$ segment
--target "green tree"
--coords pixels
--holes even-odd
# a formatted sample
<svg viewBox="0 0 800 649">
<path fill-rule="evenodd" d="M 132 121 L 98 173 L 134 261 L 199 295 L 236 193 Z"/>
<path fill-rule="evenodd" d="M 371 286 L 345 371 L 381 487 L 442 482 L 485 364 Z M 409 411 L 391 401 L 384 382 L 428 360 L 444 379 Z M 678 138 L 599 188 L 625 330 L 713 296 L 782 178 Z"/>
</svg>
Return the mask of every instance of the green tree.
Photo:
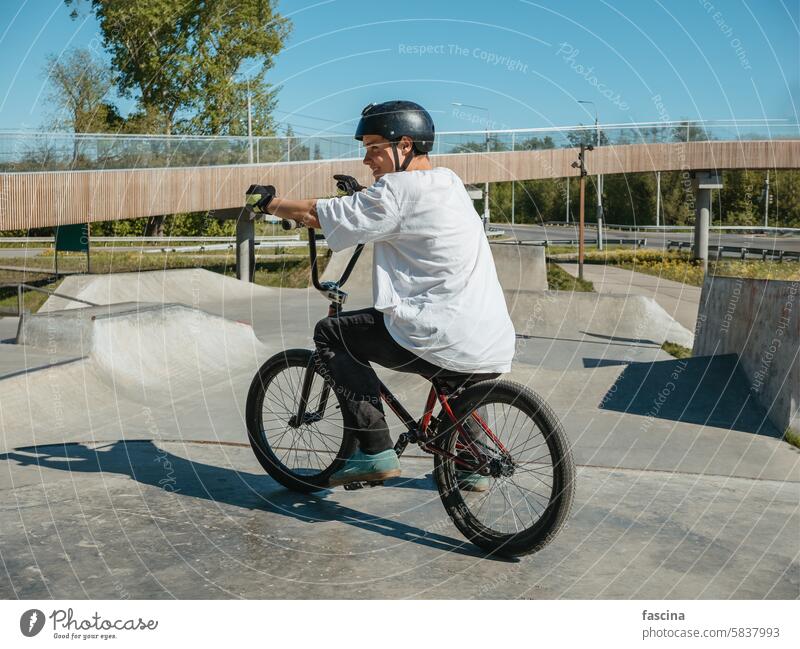
<svg viewBox="0 0 800 649">
<path fill-rule="evenodd" d="M 692 125 L 690 121 L 686 120 L 672 128 L 672 140 L 676 142 L 699 141 L 707 141 L 712 139 L 709 133 L 701 126 Z"/>
<path fill-rule="evenodd" d="M 544 138 L 532 137 L 525 139 L 520 142 L 515 144 L 515 150 L 534 150 L 551 149 L 556 148 L 555 143 L 551 136 L 545 136 Z"/>
<path fill-rule="evenodd" d="M 569 131 L 566 133 L 566 137 L 572 147 L 579 147 L 581 143 L 589 145 L 596 145 L 598 140 L 598 135 L 597 130 L 592 127 L 587 127 L 581 130 Z M 600 128 L 599 135 L 599 139 L 600 145 L 605 145 L 609 144 L 609 139 L 605 132 Z M 579 126 L 583 126 L 581 123 Z"/>
<path fill-rule="evenodd" d="M 296 136 L 291 124 L 287 124 L 285 131 L 286 144 L 287 150 L 287 158 L 292 161 L 305 161 L 310 159 L 310 148 L 302 143 L 302 139 Z"/>
<path fill-rule="evenodd" d="M 76 133 L 96 133 L 119 129 L 123 121 L 116 108 L 107 98 L 115 80 L 111 69 L 87 49 L 74 49 L 58 57 L 51 55 L 47 57 L 45 74 L 49 89 L 47 99 L 58 110 L 52 119 L 52 126 L 58 130 L 67 129 Z"/>
<path fill-rule="evenodd" d="M 208 0 L 193 2 L 177 2 L 169 0 L 65 0 L 65 4 L 73 8 L 72 16 L 77 18 L 79 6 L 86 3 L 98 19 L 105 47 L 110 54 L 113 67 L 118 71 L 117 86 L 122 95 L 136 98 L 139 106 L 130 123 L 138 128 L 169 134 L 176 132 L 222 135 L 241 135 L 247 132 L 247 103 L 248 85 L 252 95 L 253 132 L 258 135 L 274 134 L 274 125 L 270 116 L 274 101 L 274 91 L 264 79 L 290 30 L 290 22 L 274 10 L 274 0 L 239 0 L 233 5 L 226 0 Z M 163 234 L 164 219 L 161 215 L 150 220 L 147 234 Z M 246 67 L 246 79 L 239 73 Z"/>
<path fill-rule="evenodd" d="M 784 170 L 770 173 L 770 193 L 774 197 L 770 205 L 769 214 L 769 224 L 778 227 L 800 227 L 800 171 L 794 171 Z"/>
<path fill-rule="evenodd" d="M 168 134 L 179 129 L 208 134 L 242 134 L 246 132 L 246 106 L 248 82 L 254 97 L 254 132 L 267 135 L 274 131 L 268 112 L 274 93 L 264 79 L 290 30 L 290 22 L 273 10 L 274 0 L 239 0 L 232 6 L 226 0 L 206 0 L 202 2 L 177 2 L 171 0 L 63 0 L 73 8 L 72 16 L 77 18 L 79 5 L 88 4 L 100 23 L 104 45 L 111 55 L 113 67 L 119 72 L 118 85 L 121 92 L 138 100 L 141 112 L 154 122 L 157 114 L 164 132 Z M 242 66 L 247 66 L 247 79 L 238 77 Z"/>
</svg>

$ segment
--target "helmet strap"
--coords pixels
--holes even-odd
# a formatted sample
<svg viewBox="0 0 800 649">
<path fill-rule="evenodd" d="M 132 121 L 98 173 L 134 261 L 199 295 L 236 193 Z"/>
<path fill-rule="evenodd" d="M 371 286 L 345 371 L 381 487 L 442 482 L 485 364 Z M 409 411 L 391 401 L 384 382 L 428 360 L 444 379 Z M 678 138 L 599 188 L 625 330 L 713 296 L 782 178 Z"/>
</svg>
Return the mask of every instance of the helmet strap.
<svg viewBox="0 0 800 649">
<path fill-rule="evenodd" d="M 413 146 L 401 165 L 399 160 L 399 156 L 396 141 L 391 143 L 392 148 L 395 166 L 395 171 L 405 171 L 411 162 L 414 157 L 414 150 Z"/>
</svg>

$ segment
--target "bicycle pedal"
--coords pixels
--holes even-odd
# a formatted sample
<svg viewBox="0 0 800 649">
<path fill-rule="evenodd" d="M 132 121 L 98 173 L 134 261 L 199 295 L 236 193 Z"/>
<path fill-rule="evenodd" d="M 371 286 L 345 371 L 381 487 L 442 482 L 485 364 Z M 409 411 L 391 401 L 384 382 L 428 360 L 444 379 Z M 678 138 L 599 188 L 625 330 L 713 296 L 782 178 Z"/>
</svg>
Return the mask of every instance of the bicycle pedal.
<svg viewBox="0 0 800 649">
<path fill-rule="evenodd" d="M 352 490 L 356 490 L 364 488 L 364 484 L 360 482 L 353 482 L 351 483 L 345 484 L 343 485 L 344 489 L 349 491 Z"/>
</svg>

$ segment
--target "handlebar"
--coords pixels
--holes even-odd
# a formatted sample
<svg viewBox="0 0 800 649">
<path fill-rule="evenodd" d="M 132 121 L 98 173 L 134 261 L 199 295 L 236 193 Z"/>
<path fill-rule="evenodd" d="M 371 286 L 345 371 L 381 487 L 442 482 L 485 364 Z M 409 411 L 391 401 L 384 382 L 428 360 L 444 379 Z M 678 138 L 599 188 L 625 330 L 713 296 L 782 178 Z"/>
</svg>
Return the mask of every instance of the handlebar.
<svg viewBox="0 0 800 649">
<path fill-rule="evenodd" d="M 341 305 L 345 302 L 347 295 L 341 288 L 349 278 L 356 263 L 364 247 L 364 244 L 358 244 L 341 277 L 336 281 L 320 282 L 317 260 L 316 237 L 314 228 L 308 228 L 308 235 L 312 285 L 332 301 L 329 310 L 329 316 L 336 315 L 341 309 Z M 354 179 L 348 176 L 337 175 L 333 177 L 337 180 L 337 187 L 350 195 L 363 189 Z M 281 219 L 281 228 L 286 231 L 298 229 L 304 226 L 300 222 L 290 219 Z M 251 185 L 246 194 L 258 195 L 269 189 L 274 197 L 274 187 Z"/>
<path fill-rule="evenodd" d="M 330 281 L 320 282 L 317 260 L 316 235 L 314 228 L 308 228 L 310 265 L 311 265 L 311 276 L 313 286 L 332 302 L 329 307 L 329 317 L 335 316 L 340 312 L 342 304 L 346 301 L 347 293 L 341 290 L 341 288 L 349 278 L 359 257 L 364 247 L 364 244 L 358 244 L 341 277 L 335 281 Z"/>
</svg>

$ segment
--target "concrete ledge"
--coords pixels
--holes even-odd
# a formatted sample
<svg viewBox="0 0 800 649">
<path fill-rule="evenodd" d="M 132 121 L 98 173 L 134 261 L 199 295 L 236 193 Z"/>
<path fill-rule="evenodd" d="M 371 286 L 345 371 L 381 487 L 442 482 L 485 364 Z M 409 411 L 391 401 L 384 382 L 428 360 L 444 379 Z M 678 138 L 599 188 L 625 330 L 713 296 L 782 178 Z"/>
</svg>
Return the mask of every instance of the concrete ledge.
<svg viewBox="0 0 800 649">
<path fill-rule="evenodd" d="M 522 245 L 515 243 L 505 243 L 495 242 L 490 245 L 500 283 L 504 290 L 515 290 L 520 289 L 538 291 L 546 291 L 548 287 L 545 250 L 543 246 Z"/>
<path fill-rule="evenodd" d="M 750 388 L 766 410 L 771 420 L 781 432 L 790 427 L 800 431 L 800 282 L 707 276 L 702 289 L 696 340 L 693 349 L 693 355 L 716 355 L 734 353 L 739 355 L 741 364 L 750 382 Z"/>
</svg>

